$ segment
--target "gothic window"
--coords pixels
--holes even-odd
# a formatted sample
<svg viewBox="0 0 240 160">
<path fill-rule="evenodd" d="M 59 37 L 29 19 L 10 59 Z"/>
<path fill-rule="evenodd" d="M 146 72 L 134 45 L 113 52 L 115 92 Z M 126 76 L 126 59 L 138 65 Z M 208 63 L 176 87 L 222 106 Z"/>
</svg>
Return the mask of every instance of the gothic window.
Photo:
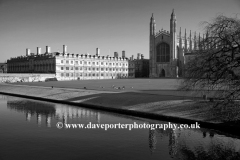
<svg viewBox="0 0 240 160">
<path fill-rule="evenodd" d="M 170 60 L 170 48 L 168 44 L 166 43 L 162 43 L 158 45 L 157 48 L 157 58 L 156 56 L 157 62 L 169 62 Z"/>
</svg>

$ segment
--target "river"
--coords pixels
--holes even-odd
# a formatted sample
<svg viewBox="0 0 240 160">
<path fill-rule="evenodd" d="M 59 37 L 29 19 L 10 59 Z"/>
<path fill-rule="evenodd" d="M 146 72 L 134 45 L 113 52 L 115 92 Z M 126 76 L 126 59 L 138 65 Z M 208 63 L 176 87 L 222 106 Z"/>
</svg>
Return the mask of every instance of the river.
<svg viewBox="0 0 240 160">
<path fill-rule="evenodd" d="M 61 104 L 32 100 L 10 96 L 0 95 L 0 160 L 22 159 L 27 160 L 44 160 L 51 159 L 63 160 L 67 159 L 71 160 L 80 159 L 86 160 L 91 159 L 95 160 L 106 159 L 115 160 L 119 159 L 124 160 L 145 159 L 160 159 L 167 160 L 178 159 L 189 160 L 202 159 L 206 160 L 233 159 L 240 159 L 240 141 L 239 137 L 234 137 L 211 130 L 202 128 L 200 129 L 165 129 L 157 129 L 153 130 L 145 128 L 132 128 L 130 131 L 129 128 L 108 129 L 96 127 L 102 124 L 136 124 L 140 125 L 147 124 L 166 124 L 170 122 L 159 121 L 123 115 L 119 114 Z M 69 128 L 63 127 L 67 124 L 82 124 L 86 126 L 94 123 L 96 128 Z M 56 124 L 60 124 L 63 128 L 59 129 Z"/>
</svg>

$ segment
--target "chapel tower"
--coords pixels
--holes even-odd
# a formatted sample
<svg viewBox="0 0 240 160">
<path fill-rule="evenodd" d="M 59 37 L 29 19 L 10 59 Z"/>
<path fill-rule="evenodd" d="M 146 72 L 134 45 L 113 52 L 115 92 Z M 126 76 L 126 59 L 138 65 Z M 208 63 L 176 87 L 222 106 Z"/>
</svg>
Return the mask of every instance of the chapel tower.
<svg viewBox="0 0 240 160">
<path fill-rule="evenodd" d="M 175 13 L 174 12 L 174 8 L 171 15 L 170 24 L 170 37 L 171 41 L 170 46 L 170 51 L 171 55 L 170 56 L 170 60 L 174 61 L 175 60 L 177 59 L 177 49 L 176 51 L 177 47 L 176 49 L 177 44 L 176 46 L 177 39 L 176 30 L 176 26 L 177 22 Z"/>
<path fill-rule="evenodd" d="M 155 72 L 156 72 L 155 63 L 155 38 L 156 24 L 155 20 L 153 16 L 153 13 L 152 16 L 150 20 L 150 38 L 149 36 L 150 40 L 149 50 L 150 56 L 149 54 L 150 58 L 149 68 L 150 67 L 149 69 L 150 71 L 149 74 L 150 72 L 150 77 L 153 77 Z"/>
</svg>

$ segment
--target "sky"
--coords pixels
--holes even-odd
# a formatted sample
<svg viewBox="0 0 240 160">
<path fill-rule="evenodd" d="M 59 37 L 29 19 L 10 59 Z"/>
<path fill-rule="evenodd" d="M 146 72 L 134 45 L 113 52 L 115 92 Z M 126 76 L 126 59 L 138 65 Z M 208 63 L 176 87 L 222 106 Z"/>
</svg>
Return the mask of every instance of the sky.
<svg viewBox="0 0 240 160">
<path fill-rule="evenodd" d="M 124 49 L 128 58 L 133 54 L 136 59 L 137 53 L 143 54 L 145 58 L 149 58 L 149 25 L 152 12 L 154 15 L 157 30 L 163 29 L 169 31 L 170 25 L 170 18 L 173 8 L 175 12 L 177 20 L 177 33 L 182 27 L 182 33 L 186 27 L 188 35 L 190 30 L 198 32 L 203 33 L 203 27 L 200 22 L 209 21 L 219 14 L 223 14 L 230 17 L 235 17 L 238 13 L 238 18 L 240 18 L 240 0 L 0 0 L 0 45 L 1 53 L 0 62 L 4 62 L 8 59 L 26 54 L 26 48 L 30 49 L 32 53 L 36 53 L 37 47 L 42 48 L 42 53 L 46 52 L 46 46 L 51 47 L 51 52 L 62 52 L 63 45 L 67 45 L 67 51 L 71 53 L 80 54 L 96 54 L 96 48 L 100 48 L 100 54 L 106 56 L 106 55 L 113 56 L 114 51 L 120 54 Z"/>
</svg>

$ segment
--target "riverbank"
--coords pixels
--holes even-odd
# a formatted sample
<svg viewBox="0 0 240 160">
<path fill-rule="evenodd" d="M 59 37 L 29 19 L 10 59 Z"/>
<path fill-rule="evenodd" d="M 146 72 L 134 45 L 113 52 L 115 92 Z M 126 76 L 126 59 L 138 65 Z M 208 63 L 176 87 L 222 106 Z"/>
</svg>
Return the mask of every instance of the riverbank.
<svg viewBox="0 0 240 160">
<path fill-rule="evenodd" d="M 194 98 L 190 96 L 182 95 L 170 95 L 158 94 L 135 91 L 125 90 L 99 90 L 77 89 L 49 87 L 37 86 L 30 86 L 6 84 L 0 84 L 0 94 L 4 94 L 21 97 L 58 103 L 68 104 L 108 111 L 126 114 L 136 116 L 147 118 L 169 121 L 179 123 L 192 123 L 199 122 L 201 127 L 215 129 L 235 134 L 240 132 L 240 128 L 238 125 L 230 124 L 226 124 L 217 114 L 213 114 L 209 102 L 203 101 L 199 99 Z"/>
</svg>

